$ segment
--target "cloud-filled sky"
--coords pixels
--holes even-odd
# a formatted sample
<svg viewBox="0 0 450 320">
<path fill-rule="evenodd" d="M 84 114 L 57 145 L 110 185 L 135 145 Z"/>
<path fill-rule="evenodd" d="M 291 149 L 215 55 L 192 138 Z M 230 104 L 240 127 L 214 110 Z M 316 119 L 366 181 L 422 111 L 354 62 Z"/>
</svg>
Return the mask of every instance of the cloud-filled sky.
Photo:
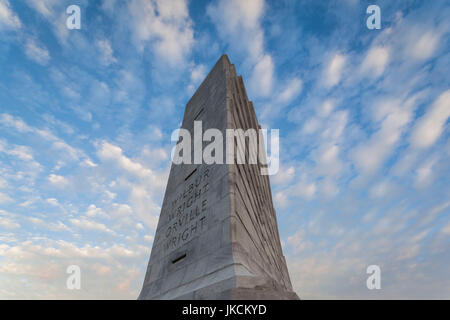
<svg viewBox="0 0 450 320">
<path fill-rule="evenodd" d="M 450 298 L 450 167 L 449 163 L 450 69 L 450 5 L 445 1 L 312 1 L 217 0 L 213 1 L 159 0 L 99 1 L 75 0 L 0 0 L 0 299 L 53 299 L 137 299 L 144 277 L 170 165 L 171 132 L 180 126 L 186 103 L 222 53 L 226 53 L 242 76 L 262 126 L 280 129 L 280 171 L 271 180 L 281 238 L 294 288 L 302 299 L 367 298 Z M 66 289 L 66 267 L 79 264 L 82 275 L 81 290 Z M 366 267 L 375 264 L 381 267 L 381 290 L 366 289 Z M 81 30 L 68 30 L 66 8 L 73 3 L 81 7 Z M 368 30 L 366 9 L 371 3 L 381 7 L 381 30 Z"/>
</svg>

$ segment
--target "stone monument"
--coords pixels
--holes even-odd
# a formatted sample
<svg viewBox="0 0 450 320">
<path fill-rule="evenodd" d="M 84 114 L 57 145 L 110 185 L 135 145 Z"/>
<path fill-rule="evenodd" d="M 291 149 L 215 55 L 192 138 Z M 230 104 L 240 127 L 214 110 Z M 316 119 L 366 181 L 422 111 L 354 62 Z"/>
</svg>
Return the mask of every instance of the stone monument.
<svg viewBox="0 0 450 320">
<path fill-rule="evenodd" d="M 138 299 L 299 299 L 293 291 L 281 245 L 268 176 L 260 173 L 261 164 L 227 164 L 221 164 L 172 164 L 157 228 L 142 290 Z M 223 132 L 227 129 L 260 129 L 252 103 L 248 100 L 242 77 L 237 75 L 227 56 L 223 55 L 187 104 L 181 128 L 194 132 L 194 121 L 202 121 L 203 129 L 216 128 Z"/>
</svg>

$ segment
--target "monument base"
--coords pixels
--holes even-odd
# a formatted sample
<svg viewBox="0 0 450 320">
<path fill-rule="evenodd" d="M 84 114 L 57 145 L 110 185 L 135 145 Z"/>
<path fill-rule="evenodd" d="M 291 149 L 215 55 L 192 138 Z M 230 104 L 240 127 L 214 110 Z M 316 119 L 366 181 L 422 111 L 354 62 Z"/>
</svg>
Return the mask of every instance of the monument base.
<svg viewBox="0 0 450 320">
<path fill-rule="evenodd" d="M 299 300 L 298 295 L 292 291 L 287 291 L 281 287 L 274 281 L 263 277 L 250 275 L 244 266 L 237 264 L 233 264 L 211 274 L 199 278 L 189 283 L 168 291 L 160 295 L 150 297 L 145 295 L 145 288 L 138 299 L 158 299 L 166 300 L 170 299 L 183 300 Z"/>
<path fill-rule="evenodd" d="M 253 288 L 236 288 L 228 289 L 223 291 L 215 292 L 214 288 L 203 288 L 177 298 L 175 299 L 182 300 L 300 300 L 298 296 L 295 292 L 292 292 L 277 290 L 270 288 L 258 287 Z"/>
<path fill-rule="evenodd" d="M 258 288 L 251 289 L 243 288 L 236 288 L 229 291 L 229 300 L 299 300 L 298 295 L 294 292 L 282 291 L 270 290 L 272 289 Z"/>
</svg>

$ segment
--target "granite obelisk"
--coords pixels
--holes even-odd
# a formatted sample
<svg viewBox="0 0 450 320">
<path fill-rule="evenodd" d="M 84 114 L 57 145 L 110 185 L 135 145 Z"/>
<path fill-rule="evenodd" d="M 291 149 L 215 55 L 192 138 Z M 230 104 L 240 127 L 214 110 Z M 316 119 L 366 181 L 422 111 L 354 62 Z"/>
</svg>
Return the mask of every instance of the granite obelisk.
<svg viewBox="0 0 450 320">
<path fill-rule="evenodd" d="M 157 228 L 142 290 L 138 299 L 299 299 L 292 287 L 280 241 L 275 211 L 272 200 L 269 177 L 260 173 L 261 164 L 201 164 L 172 164 Z M 248 100 L 242 77 L 238 76 L 227 56 L 223 55 L 216 64 L 187 104 L 181 128 L 194 132 L 194 121 L 202 121 L 203 130 L 215 128 L 225 133 L 226 129 L 260 129 L 252 102 Z"/>
</svg>

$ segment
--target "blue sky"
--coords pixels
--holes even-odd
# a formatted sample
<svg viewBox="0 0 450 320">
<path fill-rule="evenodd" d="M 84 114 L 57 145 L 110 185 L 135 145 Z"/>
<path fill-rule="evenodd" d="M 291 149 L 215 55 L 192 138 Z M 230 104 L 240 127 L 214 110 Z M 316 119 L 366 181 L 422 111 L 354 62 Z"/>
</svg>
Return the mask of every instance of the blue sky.
<svg viewBox="0 0 450 320">
<path fill-rule="evenodd" d="M 227 54 L 243 78 L 263 127 L 280 129 L 280 172 L 270 178 L 282 242 L 294 288 L 303 299 L 366 298 L 450 298 L 448 267 L 450 260 L 449 118 L 450 114 L 449 54 L 450 7 L 447 1 L 268 1 L 260 0 L 176 1 L 138 0 L 122 1 L 0 0 L 0 299 L 23 298 L 114 298 L 135 299 L 140 292 L 170 166 L 171 132 L 180 126 L 186 102 L 223 52 Z M 81 7 L 82 30 L 67 30 L 65 9 L 73 3 Z M 82 268 L 81 290 L 66 290 L 66 267 L 76 264 Z M 366 267 L 373 264 L 381 266 L 381 290 L 366 289 Z M 368 30 L 366 8 L 372 3 L 381 7 L 381 30 Z"/>
</svg>

